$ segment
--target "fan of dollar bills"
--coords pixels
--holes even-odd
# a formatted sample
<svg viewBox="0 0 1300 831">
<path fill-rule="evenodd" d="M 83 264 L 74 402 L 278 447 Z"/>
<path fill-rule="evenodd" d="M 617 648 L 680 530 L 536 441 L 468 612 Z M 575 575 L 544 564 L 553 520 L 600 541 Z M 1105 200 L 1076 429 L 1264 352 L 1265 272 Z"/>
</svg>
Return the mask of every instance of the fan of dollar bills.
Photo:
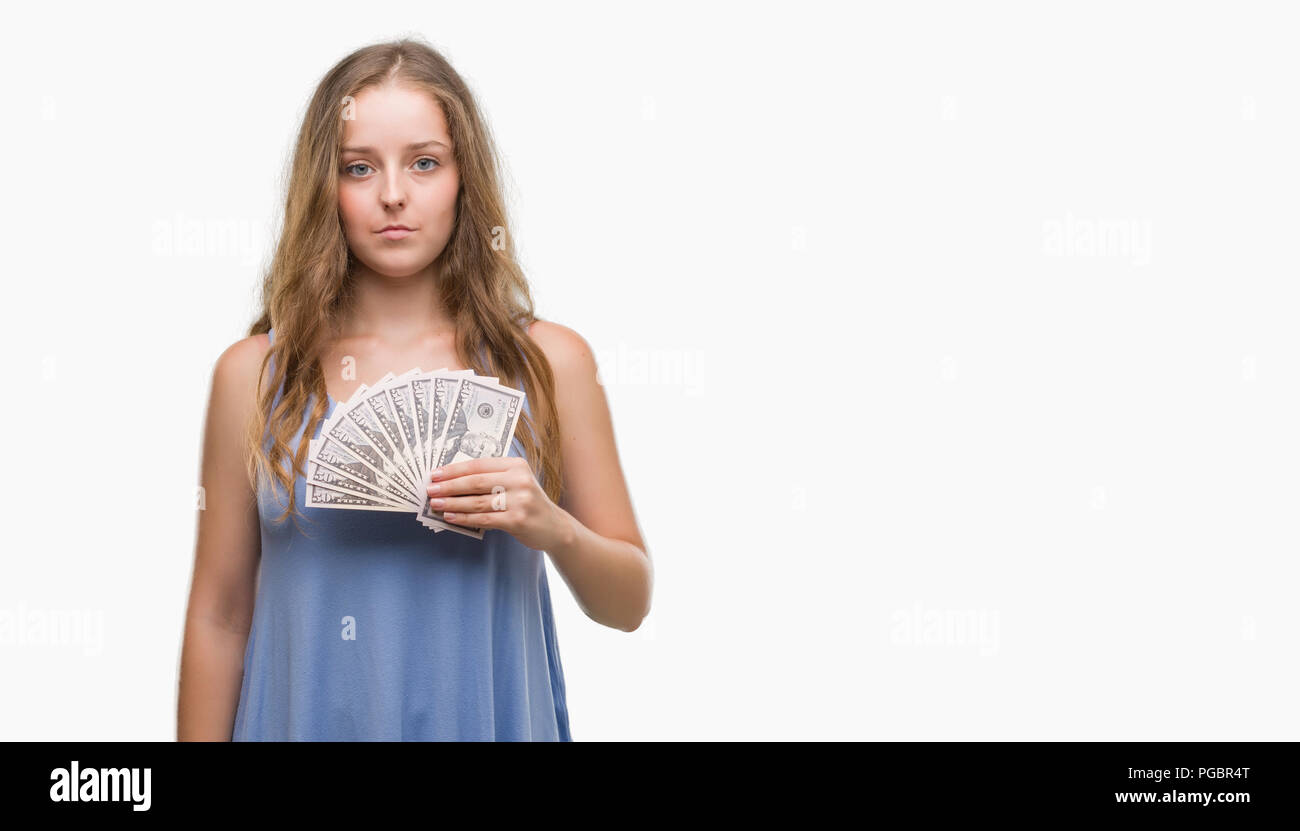
<svg viewBox="0 0 1300 831">
<path fill-rule="evenodd" d="M 309 448 L 304 507 L 355 510 L 411 512 L 418 521 L 436 532 L 451 530 L 482 540 L 483 530 L 450 523 L 429 507 L 426 489 L 429 474 L 434 468 L 468 459 L 508 455 L 526 394 L 496 383 L 499 379 L 476 375 L 473 370 L 422 372 L 417 368 L 402 375 L 386 374 L 373 388 L 362 384 L 347 402 L 338 402 Z"/>
</svg>

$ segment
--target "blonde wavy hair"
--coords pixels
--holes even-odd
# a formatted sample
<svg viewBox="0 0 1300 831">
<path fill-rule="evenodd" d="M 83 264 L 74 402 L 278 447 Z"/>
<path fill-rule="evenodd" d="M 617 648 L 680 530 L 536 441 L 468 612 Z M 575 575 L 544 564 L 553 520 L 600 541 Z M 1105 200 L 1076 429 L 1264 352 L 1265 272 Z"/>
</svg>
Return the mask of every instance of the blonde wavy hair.
<svg viewBox="0 0 1300 831">
<path fill-rule="evenodd" d="M 247 473 L 255 490 L 262 475 L 270 475 L 291 498 L 294 478 L 303 475 L 309 440 L 328 410 L 327 390 L 320 357 L 354 302 L 352 269 L 356 261 L 347 244 L 337 202 L 345 103 L 367 88 L 395 81 L 427 91 L 441 106 L 448 125 L 460 179 L 455 222 L 449 241 L 437 260 L 441 300 L 456 324 L 455 351 L 464 366 L 525 392 L 531 413 L 522 413 L 516 435 L 546 494 L 558 503 L 562 486 L 553 373 L 547 358 L 525 330 L 536 319 L 531 292 L 516 257 L 507 222 L 499 159 L 489 130 L 467 85 L 442 55 L 420 40 L 408 38 L 363 47 L 339 61 L 322 79 L 313 94 L 299 131 L 286 190 L 283 225 L 262 289 L 263 311 L 247 332 L 251 336 L 275 329 L 275 338 L 261 366 L 255 412 L 248 426 Z M 315 402 L 296 449 L 289 446 L 310 399 Z M 299 514 L 292 500 L 276 522 Z M 292 459 L 292 471 L 284 469 L 284 459 Z"/>
</svg>

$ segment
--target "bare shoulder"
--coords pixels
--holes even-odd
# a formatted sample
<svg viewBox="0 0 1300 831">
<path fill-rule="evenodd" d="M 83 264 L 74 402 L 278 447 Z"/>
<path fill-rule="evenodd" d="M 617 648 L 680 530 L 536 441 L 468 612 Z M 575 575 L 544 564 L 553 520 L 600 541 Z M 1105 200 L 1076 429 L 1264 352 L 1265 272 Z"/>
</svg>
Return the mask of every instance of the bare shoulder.
<svg viewBox="0 0 1300 831">
<path fill-rule="evenodd" d="M 263 359 L 270 347 L 269 337 L 264 333 L 243 338 L 228 346 L 218 357 L 214 369 L 214 383 L 225 385 L 247 386 L 255 384 Z"/>
<path fill-rule="evenodd" d="M 558 323 L 539 319 L 533 322 L 527 330 L 529 335 L 538 345 L 546 355 L 556 374 L 578 379 L 589 374 L 594 377 L 596 365 L 594 355 L 589 343 L 574 329 Z"/>
<path fill-rule="evenodd" d="M 231 408 L 237 411 L 246 411 L 255 405 L 256 391 L 263 360 L 270 347 L 270 341 L 265 333 L 243 338 L 231 344 L 217 357 L 212 374 L 212 396 L 214 405 Z"/>
</svg>

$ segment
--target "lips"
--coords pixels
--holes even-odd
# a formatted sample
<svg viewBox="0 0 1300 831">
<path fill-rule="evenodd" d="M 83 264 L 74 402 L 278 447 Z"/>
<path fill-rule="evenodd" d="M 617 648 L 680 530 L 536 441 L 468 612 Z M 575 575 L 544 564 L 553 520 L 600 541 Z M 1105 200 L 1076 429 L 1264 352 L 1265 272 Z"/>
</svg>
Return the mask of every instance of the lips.
<svg viewBox="0 0 1300 831">
<path fill-rule="evenodd" d="M 396 240 L 404 238 L 410 235 L 413 231 L 409 227 L 398 225 L 392 225 L 380 230 L 380 235 L 389 240 Z"/>
</svg>

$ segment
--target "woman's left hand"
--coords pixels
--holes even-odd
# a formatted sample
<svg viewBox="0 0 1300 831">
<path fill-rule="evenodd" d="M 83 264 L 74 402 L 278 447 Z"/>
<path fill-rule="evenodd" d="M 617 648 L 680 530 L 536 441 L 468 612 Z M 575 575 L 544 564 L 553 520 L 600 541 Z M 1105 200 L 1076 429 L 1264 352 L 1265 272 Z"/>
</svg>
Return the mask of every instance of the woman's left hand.
<svg viewBox="0 0 1300 831">
<path fill-rule="evenodd" d="M 426 488 L 432 510 L 442 512 L 447 522 L 475 528 L 504 530 L 531 549 L 550 551 L 564 540 L 569 532 L 570 517 L 552 501 L 542 489 L 527 461 L 521 457 L 509 456 L 465 460 L 449 464 L 432 471 Z"/>
</svg>

